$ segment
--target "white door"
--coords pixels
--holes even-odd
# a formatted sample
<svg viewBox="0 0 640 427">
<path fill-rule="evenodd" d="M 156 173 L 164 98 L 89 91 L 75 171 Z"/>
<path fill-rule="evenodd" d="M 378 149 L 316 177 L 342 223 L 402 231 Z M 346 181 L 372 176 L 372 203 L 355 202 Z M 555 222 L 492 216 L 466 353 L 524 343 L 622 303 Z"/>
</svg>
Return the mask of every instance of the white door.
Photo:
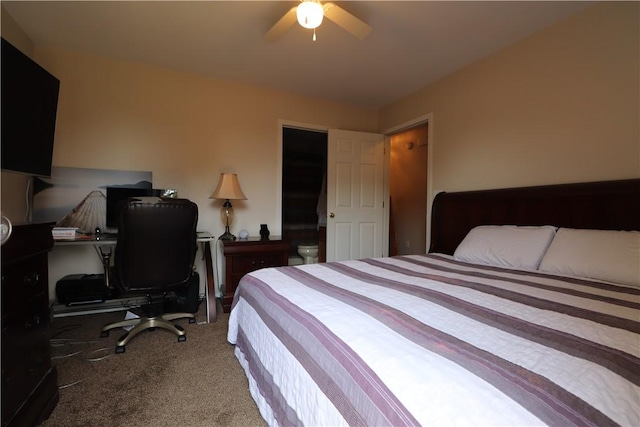
<svg viewBox="0 0 640 427">
<path fill-rule="evenodd" d="M 383 189 L 384 179 L 384 135 L 378 134 L 329 129 L 328 137 L 327 208 L 327 248 L 326 257 L 327 261 L 336 261 L 383 256 L 384 208 L 384 193 Z"/>
</svg>

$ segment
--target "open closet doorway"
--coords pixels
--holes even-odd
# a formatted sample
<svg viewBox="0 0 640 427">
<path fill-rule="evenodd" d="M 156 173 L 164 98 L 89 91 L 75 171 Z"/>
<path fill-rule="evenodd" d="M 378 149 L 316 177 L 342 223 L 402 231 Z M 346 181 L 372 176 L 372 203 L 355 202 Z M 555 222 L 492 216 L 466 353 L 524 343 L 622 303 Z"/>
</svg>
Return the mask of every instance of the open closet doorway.
<svg viewBox="0 0 640 427">
<path fill-rule="evenodd" d="M 326 184 L 328 132 L 282 127 L 282 237 L 290 242 L 291 248 L 289 256 L 289 265 L 303 264 L 305 255 L 316 258 L 315 262 L 323 262 L 326 258 Z M 313 251 L 317 245 L 317 256 Z"/>
<path fill-rule="evenodd" d="M 389 256 L 427 253 L 426 231 L 428 180 L 428 123 L 424 123 L 414 127 L 401 131 L 390 136 L 390 146 L 389 189 L 390 199 L 389 222 Z"/>
</svg>

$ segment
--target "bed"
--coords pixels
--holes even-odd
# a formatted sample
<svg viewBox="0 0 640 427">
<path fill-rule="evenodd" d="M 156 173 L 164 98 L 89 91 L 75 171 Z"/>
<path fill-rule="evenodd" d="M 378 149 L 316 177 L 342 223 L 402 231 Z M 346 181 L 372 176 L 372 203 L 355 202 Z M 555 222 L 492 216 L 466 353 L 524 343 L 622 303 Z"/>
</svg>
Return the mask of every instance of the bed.
<svg viewBox="0 0 640 427">
<path fill-rule="evenodd" d="M 607 425 L 640 426 L 640 254 L 640 179 L 438 194 L 433 203 L 431 248 L 428 254 L 263 269 L 245 275 L 238 286 L 229 320 L 228 341 L 235 345 L 235 354 L 248 377 L 250 391 L 268 425 L 326 426 L 343 425 L 389 426 L 414 425 Z"/>
</svg>

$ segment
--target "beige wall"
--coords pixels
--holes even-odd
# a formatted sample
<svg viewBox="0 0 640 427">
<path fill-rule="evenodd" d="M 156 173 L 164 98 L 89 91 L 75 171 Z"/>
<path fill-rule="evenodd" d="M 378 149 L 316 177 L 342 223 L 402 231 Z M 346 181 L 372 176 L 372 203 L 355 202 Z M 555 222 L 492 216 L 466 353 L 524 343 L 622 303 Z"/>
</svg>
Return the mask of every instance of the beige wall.
<svg viewBox="0 0 640 427">
<path fill-rule="evenodd" d="M 232 232 L 244 228 L 257 236 L 260 223 L 267 223 L 273 235 L 279 234 L 281 227 L 276 215 L 280 204 L 278 197 L 278 121 L 282 119 L 331 127 L 369 131 L 377 130 L 376 111 L 335 104 L 154 67 L 66 51 L 36 47 L 36 58 L 51 72 L 61 80 L 57 126 L 53 162 L 55 166 L 153 171 L 154 186 L 160 188 L 176 188 L 180 197 L 186 197 L 196 202 L 200 209 L 199 229 L 217 235 L 224 231 L 218 214 L 222 203 L 208 198 L 215 188 L 221 172 L 236 172 L 248 200 L 234 202 L 236 217 Z"/>
<path fill-rule="evenodd" d="M 181 196 L 193 198 L 201 208 L 200 228 L 218 235 L 222 230 L 217 214 L 219 202 L 208 200 L 221 171 L 237 172 L 249 201 L 236 203 L 237 223 L 235 227 L 257 231 L 258 223 L 267 223 L 277 233 L 277 121 L 281 119 L 331 127 L 369 131 L 388 129 L 432 112 L 433 152 L 432 189 L 453 190 L 640 177 L 639 37 L 639 3 L 603 3 L 594 6 L 423 89 L 405 99 L 381 110 L 377 123 L 375 112 L 137 64 L 63 51 L 35 48 L 35 58 L 62 80 L 53 165 L 118 169 L 152 170 L 156 187 L 177 187 Z M 26 36 L 14 25 L 7 25 L 3 12 L 3 36 L 9 27 Z M 12 208 L 5 202 L 5 177 L 3 173 L 3 210 Z"/>
<path fill-rule="evenodd" d="M 179 196 L 191 199 L 199 205 L 199 231 L 207 231 L 218 237 L 224 232 L 219 213 L 223 201 L 208 199 L 215 188 L 221 172 L 236 172 L 248 201 L 233 201 L 236 218 L 231 231 L 235 234 L 241 229 L 247 229 L 251 235 L 258 235 L 259 224 L 268 224 L 273 236 L 281 233 L 278 180 L 280 160 L 279 143 L 279 120 L 285 120 L 329 127 L 371 131 L 377 130 L 377 115 L 375 111 L 316 100 L 144 65 L 67 51 L 36 47 L 35 58 L 61 80 L 53 166 L 152 171 L 154 187 L 159 188 L 176 188 Z M 55 283 L 66 274 L 100 272 L 101 266 L 95 254 L 77 247 L 55 248 L 49 258 L 50 296 L 53 300 Z M 203 267 L 200 261 L 198 267 L 201 277 L 201 292 L 205 292 Z M 216 286 L 221 283 L 222 273 L 217 271 Z"/>
<path fill-rule="evenodd" d="M 315 126 L 370 131 L 377 130 L 377 111 L 276 92 L 135 63 L 36 46 L 32 57 L 61 81 L 53 162 L 53 166 L 152 171 L 155 188 L 176 188 L 181 196 L 195 201 L 199 207 L 199 230 L 218 236 L 224 232 L 219 214 L 222 201 L 208 199 L 215 188 L 221 172 L 237 172 L 248 200 L 234 202 L 236 217 L 232 232 L 245 228 L 253 235 L 258 235 L 259 224 L 268 224 L 273 236 L 281 233 L 279 218 L 280 206 L 278 183 L 280 159 L 279 144 L 279 124 L 281 120 Z M 54 298 L 55 283 L 65 274 L 101 272 L 100 260 L 89 247 L 56 247 L 49 255 L 49 276 L 50 298 Z M 3 207 L 11 207 L 22 216 L 24 211 L 24 176 L 3 173 L 2 191 Z M 16 185 L 5 174 L 23 180 Z M 198 265 L 202 280 L 205 276 L 202 265 Z"/>
<path fill-rule="evenodd" d="M 156 187 L 177 187 L 180 196 L 194 200 L 200 207 L 200 228 L 218 236 L 223 231 L 219 218 L 220 202 L 207 199 L 215 187 L 220 172 L 237 172 L 248 201 L 234 203 L 236 218 L 233 232 L 245 228 L 255 235 L 260 223 L 268 223 L 273 235 L 280 233 L 278 189 L 278 120 L 345 129 L 380 132 L 431 113 L 432 189 L 449 191 L 471 189 L 640 177 L 639 2 L 615 3 L 604 2 L 498 52 L 377 112 L 138 64 L 36 46 L 33 57 L 62 81 L 54 156 L 54 166 L 118 169 L 152 170 Z M 18 197 L 7 200 L 6 174 L 2 173 L 2 209 L 23 213 L 21 189 L 15 192 Z M 65 272 L 50 270 L 50 283 Z M 2 32 L 5 36 L 5 19 L 3 14 Z"/>
<path fill-rule="evenodd" d="M 496 53 L 380 111 L 380 129 L 386 129 L 432 112 L 433 140 L 433 189 L 450 191 L 640 177 L 640 101 L 639 30 L 640 2 L 613 3 L 605 2 L 588 8 L 583 12 Z"/>
</svg>

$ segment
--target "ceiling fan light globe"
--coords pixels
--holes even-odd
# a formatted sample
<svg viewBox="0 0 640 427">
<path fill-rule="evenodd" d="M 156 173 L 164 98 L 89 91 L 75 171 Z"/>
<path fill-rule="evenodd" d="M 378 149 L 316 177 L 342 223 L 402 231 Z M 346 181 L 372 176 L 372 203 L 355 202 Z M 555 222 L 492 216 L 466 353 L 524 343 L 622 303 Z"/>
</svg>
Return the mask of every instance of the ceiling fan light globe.
<svg viewBox="0 0 640 427">
<path fill-rule="evenodd" d="M 296 13 L 298 22 L 301 26 L 305 28 L 312 29 L 317 28 L 321 24 L 323 19 L 324 13 L 322 6 L 317 2 L 312 0 L 308 0 L 302 2 L 297 8 Z"/>
</svg>

